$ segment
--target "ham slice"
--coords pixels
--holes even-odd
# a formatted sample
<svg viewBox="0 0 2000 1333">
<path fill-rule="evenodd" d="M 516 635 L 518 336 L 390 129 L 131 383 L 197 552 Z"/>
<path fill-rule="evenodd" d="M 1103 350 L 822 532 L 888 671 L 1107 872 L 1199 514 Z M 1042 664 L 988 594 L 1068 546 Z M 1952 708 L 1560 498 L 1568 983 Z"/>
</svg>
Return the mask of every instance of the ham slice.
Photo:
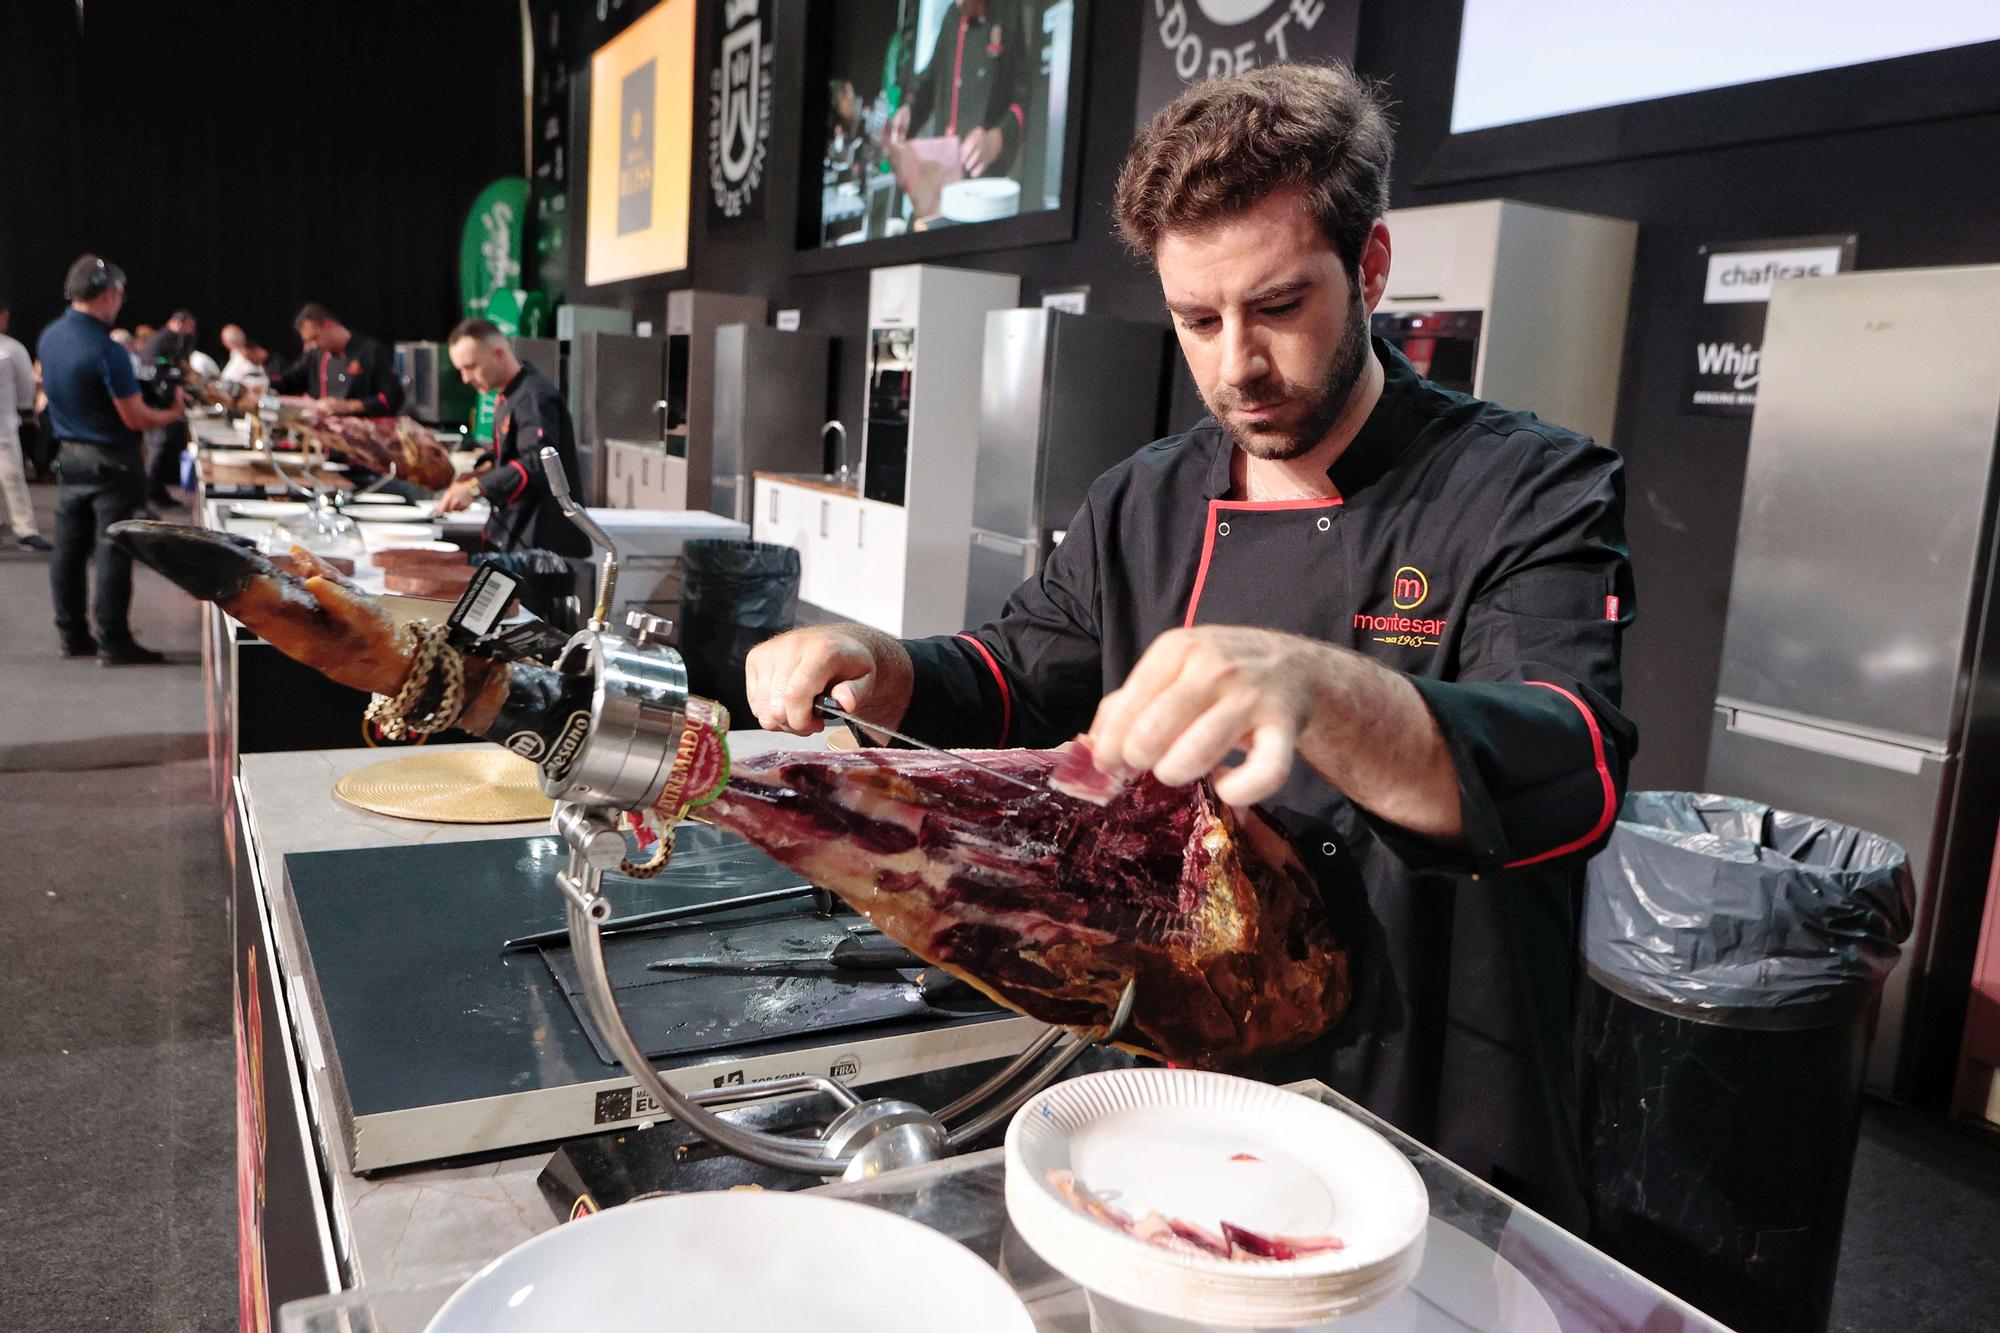
<svg viewBox="0 0 2000 1333">
<path fill-rule="evenodd" d="M 1057 752 L 1059 757 L 1049 775 L 1048 782 L 1052 790 L 1101 806 L 1106 805 L 1119 794 L 1129 779 L 1129 775 L 1113 775 L 1100 771 L 1096 765 L 1091 745 L 1087 737 L 1080 736 Z"/>
<path fill-rule="evenodd" d="M 1317 885 L 1283 837 L 1254 814 L 1237 816 L 1201 785 L 1169 789 L 1147 775 L 1128 783 L 1102 805 L 1053 792 L 1032 792 L 981 771 L 950 753 L 865 748 L 852 752 L 782 751 L 736 762 L 726 789 L 693 816 L 734 831 L 817 885 L 834 891 L 891 937 L 1012 1008 L 1049 1023 L 1085 1028 L 1105 1024 L 1128 981 L 1137 980 L 1135 1008 L 1121 1045 L 1170 1061 L 1208 1068 L 1249 1069 L 1326 1031 L 1343 1014 L 1350 996 L 1346 956 L 1332 935 Z M 1064 760 L 1056 751 L 973 751 L 979 762 L 1039 782 Z"/>
</svg>

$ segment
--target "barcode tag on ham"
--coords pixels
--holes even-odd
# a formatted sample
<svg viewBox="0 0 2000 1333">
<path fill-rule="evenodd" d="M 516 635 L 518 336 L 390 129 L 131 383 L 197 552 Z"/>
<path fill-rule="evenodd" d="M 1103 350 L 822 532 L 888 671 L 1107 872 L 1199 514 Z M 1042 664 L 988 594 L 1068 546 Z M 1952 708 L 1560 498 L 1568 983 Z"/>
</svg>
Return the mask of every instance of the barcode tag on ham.
<svg viewBox="0 0 2000 1333">
<path fill-rule="evenodd" d="M 478 569 L 446 621 L 455 640 L 468 644 L 489 634 L 516 593 L 520 581 L 490 565 Z"/>
</svg>

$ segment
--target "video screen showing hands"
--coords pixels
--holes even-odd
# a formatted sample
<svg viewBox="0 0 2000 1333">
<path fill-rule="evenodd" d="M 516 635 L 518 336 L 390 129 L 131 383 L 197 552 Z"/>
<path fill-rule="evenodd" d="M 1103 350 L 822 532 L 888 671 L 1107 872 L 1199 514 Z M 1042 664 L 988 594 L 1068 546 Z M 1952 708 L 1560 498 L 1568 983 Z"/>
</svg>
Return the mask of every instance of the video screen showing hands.
<svg viewBox="0 0 2000 1333">
<path fill-rule="evenodd" d="M 975 225 L 1061 207 L 1064 149 L 1075 22 L 1074 0 L 834 0 L 826 94 L 819 244 L 832 247 L 951 226 Z"/>
</svg>

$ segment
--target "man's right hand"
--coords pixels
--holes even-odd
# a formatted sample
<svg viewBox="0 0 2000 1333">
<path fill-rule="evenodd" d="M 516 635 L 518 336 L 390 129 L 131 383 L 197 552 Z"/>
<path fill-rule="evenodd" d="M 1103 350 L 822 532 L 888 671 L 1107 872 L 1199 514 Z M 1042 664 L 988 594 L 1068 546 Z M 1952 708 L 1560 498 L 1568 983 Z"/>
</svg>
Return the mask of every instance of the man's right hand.
<svg viewBox="0 0 2000 1333">
<path fill-rule="evenodd" d="M 898 107 L 891 117 L 885 129 L 883 144 L 885 149 L 899 145 L 907 140 L 911 118 L 910 108 L 907 103 Z"/>
<path fill-rule="evenodd" d="M 900 641 L 877 630 L 857 624 L 839 624 L 794 630 L 755 646 L 746 659 L 746 696 L 762 728 L 802 735 L 815 734 L 825 725 L 813 706 L 820 695 L 831 691 L 836 705 L 866 722 L 896 727 L 907 710 L 913 687 L 913 667 L 908 651 Z"/>
</svg>

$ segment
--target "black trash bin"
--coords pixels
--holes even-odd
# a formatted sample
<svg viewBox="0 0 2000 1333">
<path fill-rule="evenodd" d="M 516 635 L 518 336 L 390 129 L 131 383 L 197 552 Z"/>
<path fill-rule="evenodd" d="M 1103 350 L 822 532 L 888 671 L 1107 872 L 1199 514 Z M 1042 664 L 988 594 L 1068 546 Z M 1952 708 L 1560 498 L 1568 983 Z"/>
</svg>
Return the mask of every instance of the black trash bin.
<svg viewBox="0 0 2000 1333">
<path fill-rule="evenodd" d="M 755 726 L 744 691 L 744 662 L 751 647 L 792 627 L 796 616 L 801 565 L 797 549 L 768 543 L 701 538 L 684 543 L 679 651 L 687 663 L 690 691 L 718 701 L 730 710 L 733 726 Z"/>
<path fill-rule="evenodd" d="M 1610 843 L 1590 864 L 1583 933 L 1588 984 L 1580 1010 L 1581 1114 L 1593 1243 L 1729 1325 L 1762 1333 L 1820 1333 L 1826 1325 L 1858 1125 L 1865 1063 L 1881 985 L 1912 925 L 1914 890 L 1904 849 L 1872 833 L 1734 798 L 1682 792 L 1640 792 L 1629 795 Z"/>
</svg>

